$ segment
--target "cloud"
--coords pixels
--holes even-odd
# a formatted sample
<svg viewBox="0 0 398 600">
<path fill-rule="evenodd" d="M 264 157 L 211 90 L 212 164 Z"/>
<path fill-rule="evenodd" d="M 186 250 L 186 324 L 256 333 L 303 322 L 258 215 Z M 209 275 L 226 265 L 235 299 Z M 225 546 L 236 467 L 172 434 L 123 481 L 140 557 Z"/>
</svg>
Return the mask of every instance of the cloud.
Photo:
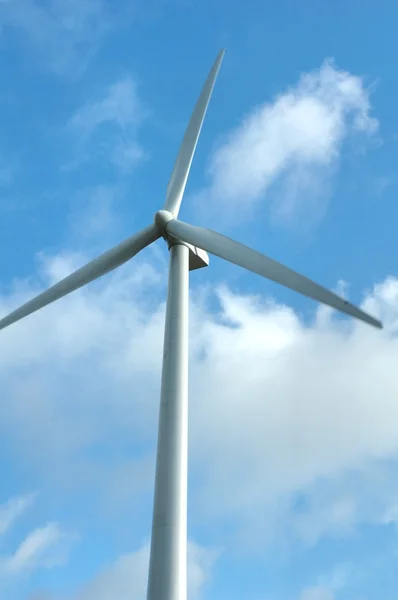
<svg viewBox="0 0 398 600">
<path fill-rule="evenodd" d="M 34 49 L 47 68 L 56 73 L 73 77 L 81 75 L 97 50 L 104 37 L 114 25 L 115 15 L 110 13 L 108 3 L 103 0 L 50 0 L 44 3 L 33 0 L 3 0 L 0 4 L 0 27 L 4 30 L 12 30 L 18 34 L 23 44 Z"/>
<path fill-rule="evenodd" d="M 31 506 L 35 499 L 36 495 L 34 494 L 28 494 L 18 497 L 12 498 L 0 506 L 0 536 L 4 535 L 13 525 L 16 520 Z"/>
<path fill-rule="evenodd" d="M 221 548 L 206 548 L 191 541 L 188 544 L 187 555 L 188 553 L 188 571 L 187 575 L 188 587 L 188 597 L 194 600 L 200 597 L 204 587 L 209 581 L 215 564 L 221 553 Z"/>
<path fill-rule="evenodd" d="M 312 322 L 266 296 L 243 296 L 223 286 L 214 294 L 199 288 L 191 296 L 190 466 L 191 508 L 196 520 L 211 525 L 218 544 L 219 527 L 228 520 L 240 545 L 256 544 L 263 549 L 265 540 L 277 539 L 279 533 L 309 545 L 326 536 L 345 532 L 362 521 L 381 523 L 396 500 L 395 456 L 398 449 L 397 376 L 398 279 L 391 276 L 368 292 L 362 304 L 387 325 L 382 332 L 324 311 L 315 312 Z M 96 490 L 96 496 L 118 515 L 124 510 L 132 510 L 141 494 L 152 496 L 154 445 L 156 431 L 163 332 L 166 275 L 148 252 L 112 275 L 3 331 L 0 352 L 1 391 L 0 420 L 4 439 L 12 439 L 15 459 L 43 476 L 49 485 L 77 486 Z M 0 305 L 3 314 L 83 262 L 84 258 L 65 255 L 42 262 L 41 275 L 3 296 Z M 115 480 L 124 482 L 119 490 Z"/>
<path fill-rule="evenodd" d="M 127 171 L 136 166 L 145 157 L 145 153 L 137 141 L 137 131 L 145 118 L 146 113 L 138 96 L 137 85 L 131 76 L 126 77 L 110 85 L 99 99 L 87 103 L 77 110 L 67 124 L 67 128 L 77 141 L 77 158 L 74 165 L 97 158 L 104 157 L 120 170 Z"/>
<path fill-rule="evenodd" d="M 294 525 L 294 531 L 302 541 L 311 546 L 316 544 L 318 540 L 326 534 L 330 536 L 337 534 L 337 536 L 350 533 L 359 516 L 356 496 L 350 492 L 345 493 L 340 489 L 337 494 L 332 492 L 332 498 L 325 498 L 323 486 L 318 486 L 313 487 L 309 496 L 309 505 L 295 516 Z"/>
<path fill-rule="evenodd" d="M 211 156 L 208 168 L 209 186 L 203 193 L 210 195 L 214 206 L 230 211 L 241 218 L 245 211 L 252 211 L 264 197 L 270 202 L 273 215 L 277 218 L 286 221 L 303 216 L 316 220 L 321 216 L 324 209 L 331 174 L 338 161 L 344 141 L 353 135 L 363 138 L 374 135 L 378 128 L 378 121 L 371 116 L 369 92 L 361 78 L 336 68 L 332 61 L 325 61 L 319 69 L 303 75 L 295 87 L 291 87 L 283 94 L 276 97 L 273 102 L 267 102 L 256 107 L 246 115 L 238 127 L 228 134 Z"/>
<path fill-rule="evenodd" d="M 156 434 L 152 424 L 156 417 L 159 381 L 157 376 L 161 360 L 161 336 L 164 307 L 155 300 L 149 301 L 145 294 L 152 289 L 156 295 L 165 283 L 153 266 L 137 261 L 134 269 L 128 264 L 112 277 L 112 289 L 105 279 L 34 316 L 26 323 L 4 332 L 0 353 L 4 360 L 0 368 L 5 377 L 0 389 L 10 400 L 1 404 L 0 411 L 5 418 L 0 427 L 14 449 L 15 461 L 21 460 L 36 472 L 70 492 L 77 484 L 83 488 L 108 482 L 98 499 L 106 503 L 116 498 L 123 503 L 152 484 L 152 445 L 135 458 L 130 451 L 125 452 L 125 445 L 147 443 Z M 78 255 L 62 255 L 53 259 L 41 257 L 41 279 L 32 286 L 28 284 L 17 286 L 16 295 L 0 305 L 3 313 L 43 287 L 60 279 L 87 259 Z M 20 339 L 27 323 L 30 330 L 30 341 Z M 6 434 L 8 425 L 13 429 L 13 435 Z M 26 377 L 17 374 L 21 367 Z M 67 385 L 60 386 L 60 381 L 68 381 Z M 144 307 L 155 309 L 150 314 Z M 49 322 L 55 317 L 57 325 Z M 141 340 L 137 346 L 135 335 Z M 32 452 L 25 453 L 30 446 Z M 119 497 L 124 490 L 124 498 Z"/>
<path fill-rule="evenodd" d="M 354 564 L 342 563 L 334 566 L 328 573 L 318 577 L 316 585 L 309 586 L 305 587 L 300 596 L 300 600 L 335 600 L 336 594 L 342 591 L 346 592 L 347 588 L 355 587 L 359 582 L 363 583 L 363 574 Z"/>
<path fill-rule="evenodd" d="M 300 600 L 335 600 L 337 594 L 342 591 L 346 592 L 348 588 L 356 588 L 359 583 L 363 583 L 363 572 L 358 567 L 348 563 L 336 564 L 328 573 L 317 578 L 317 584 L 305 587 L 300 596 Z"/>
<path fill-rule="evenodd" d="M 145 597 L 147 585 L 147 576 L 149 556 L 149 548 L 146 546 L 136 552 L 120 556 L 113 565 L 106 569 L 91 582 L 81 591 L 77 593 L 76 600 L 111 600 L 115 598 L 122 600 L 140 600 Z"/>
<path fill-rule="evenodd" d="M 323 536 L 340 523 L 344 528 L 355 519 L 359 509 L 373 494 L 376 466 L 381 477 L 382 470 L 377 461 L 394 457 L 398 447 L 398 431 L 395 425 L 397 378 L 394 365 L 398 357 L 396 332 L 398 313 L 398 280 L 390 278 L 370 292 L 363 305 L 384 318 L 387 329 L 380 335 L 360 324 L 335 319 L 307 324 L 290 308 L 266 302 L 260 297 L 242 297 L 225 290 L 220 292 L 222 310 L 217 320 L 204 323 L 201 337 L 205 359 L 191 367 L 197 401 L 191 409 L 191 419 L 195 422 L 193 451 L 198 465 L 207 470 L 203 476 L 206 480 L 196 504 L 221 518 L 241 519 L 247 542 L 269 535 L 276 509 L 293 511 L 291 518 L 294 523 L 298 513 L 294 505 L 297 494 L 313 494 L 327 481 L 326 490 L 333 491 L 334 511 L 319 510 L 316 502 L 308 507 L 306 526 L 314 518 Z M 379 493 L 388 503 L 396 491 L 385 472 Z M 277 526 L 291 522 L 284 512 Z M 349 488 L 343 491 L 351 477 L 353 489 Z M 371 518 L 367 505 L 365 518 Z"/>
<path fill-rule="evenodd" d="M 0 571 L 3 575 L 6 574 L 15 576 L 31 572 L 39 568 L 54 568 L 52 567 L 63 565 L 67 560 L 71 543 L 77 538 L 73 535 L 63 533 L 57 523 L 49 523 L 43 527 L 38 528 L 30 532 L 22 542 L 13 555 L 0 558 Z"/>
<path fill-rule="evenodd" d="M 300 597 L 300 600 L 334 600 L 335 598 L 334 594 L 330 591 L 324 588 L 320 587 L 315 587 L 313 588 L 309 588 L 303 591 Z"/>
<path fill-rule="evenodd" d="M 145 545 L 137 551 L 120 556 L 115 562 L 98 574 L 78 592 L 72 595 L 73 600 L 112 600 L 116 598 L 120 600 L 142 600 L 146 596 L 149 559 L 149 546 Z M 209 577 L 219 552 L 202 547 L 192 542 L 188 542 L 188 577 L 187 581 L 189 598 L 195 600 L 199 598 Z"/>
<path fill-rule="evenodd" d="M 14 593 L 27 579 L 41 569 L 51 569 L 66 564 L 72 544 L 78 540 L 77 534 L 63 531 L 57 522 L 49 522 L 45 525 L 28 531 L 13 551 L 12 548 L 15 544 L 16 535 L 20 538 L 22 529 L 16 527 L 18 519 L 32 506 L 37 497 L 36 492 L 9 499 L 6 503 L 0 506 L 0 539 L 2 550 L 0 557 L 0 593 L 2 597 L 17 597 Z M 14 529 L 11 539 L 6 536 L 10 529 Z"/>
</svg>

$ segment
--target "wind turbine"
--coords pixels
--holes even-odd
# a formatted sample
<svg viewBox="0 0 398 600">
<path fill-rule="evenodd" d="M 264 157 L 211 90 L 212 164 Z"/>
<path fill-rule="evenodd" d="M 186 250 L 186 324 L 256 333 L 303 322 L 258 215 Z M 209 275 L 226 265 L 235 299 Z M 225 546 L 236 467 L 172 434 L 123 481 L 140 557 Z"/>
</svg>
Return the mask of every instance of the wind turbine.
<svg viewBox="0 0 398 600">
<path fill-rule="evenodd" d="M 153 223 L 93 260 L 0 320 L 0 330 L 106 274 L 128 261 L 143 249 L 162 237 L 168 245 L 170 254 L 167 305 L 166 310 L 156 468 L 147 600 L 187 600 L 187 528 L 188 380 L 188 323 L 189 271 L 209 265 L 208 252 L 376 327 L 382 328 L 381 322 L 313 281 L 268 257 L 212 230 L 190 225 L 177 219 L 194 153 L 212 92 L 225 52 L 221 50 L 208 76 L 194 110 L 183 139 L 167 189 L 166 200 L 163 209 L 156 212 Z"/>
</svg>

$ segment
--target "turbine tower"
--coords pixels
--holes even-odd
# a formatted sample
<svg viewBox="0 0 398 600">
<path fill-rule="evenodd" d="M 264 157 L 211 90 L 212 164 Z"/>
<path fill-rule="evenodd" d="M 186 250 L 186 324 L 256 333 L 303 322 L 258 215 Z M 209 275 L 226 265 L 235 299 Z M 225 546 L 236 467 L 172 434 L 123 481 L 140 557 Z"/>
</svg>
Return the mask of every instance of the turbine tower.
<svg viewBox="0 0 398 600">
<path fill-rule="evenodd" d="M 188 396 L 188 325 L 189 271 L 209 265 L 208 252 L 378 328 L 382 328 L 381 322 L 313 281 L 268 257 L 212 230 L 191 225 L 178 220 L 179 211 L 197 142 L 213 89 L 224 55 L 224 49 L 219 54 L 208 76 L 194 110 L 183 139 L 167 189 L 165 206 L 155 214 L 154 222 L 82 267 L 0 320 L 0 330 L 110 272 L 131 259 L 143 249 L 162 237 L 168 245 L 170 252 L 168 290 L 165 325 L 155 485 L 147 600 L 187 600 L 187 512 Z"/>
</svg>

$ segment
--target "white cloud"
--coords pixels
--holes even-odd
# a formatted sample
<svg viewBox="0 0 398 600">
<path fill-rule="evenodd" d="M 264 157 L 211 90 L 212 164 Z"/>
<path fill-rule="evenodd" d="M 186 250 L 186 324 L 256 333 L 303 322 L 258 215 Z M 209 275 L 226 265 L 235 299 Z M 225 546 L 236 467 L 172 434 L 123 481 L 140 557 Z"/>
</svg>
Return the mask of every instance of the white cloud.
<svg viewBox="0 0 398 600">
<path fill-rule="evenodd" d="M 377 120 L 371 117 L 369 94 L 361 78 L 336 68 L 332 62 L 326 61 L 319 69 L 302 76 L 297 85 L 276 98 L 272 103 L 268 102 L 256 107 L 247 114 L 239 126 L 231 132 L 213 154 L 208 168 L 209 186 L 205 193 L 210 195 L 214 207 L 220 206 L 242 218 L 246 210 L 250 211 L 264 198 L 272 197 L 272 211 L 276 217 L 288 220 L 297 215 L 312 219 L 321 217 L 327 195 L 329 177 L 340 155 L 342 144 L 349 135 L 362 133 L 362 137 L 373 135 L 379 126 Z M 273 197 L 270 193 L 272 184 L 279 184 Z"/>
<path fill-rule="evenodd" d="M 188 591 L 188 597 L 193 600 L 200 597 L 204 587 L 211 578 L 211 574 L 215 564 L 221 553 L 221 549 L 206 548 L 193 542 L 188 542 L 188 571 L 187 575 Z"/>
<path fill-rule="evenodd" d="M 334 600 L 335 598 L 334 594 L 330 591 L 324 588 L 320 587 L 315 587 L 313 588 L 309 588 L 303 591 L 300 597 L 300 600 Z"/>
<path fill-rule="evenodd" d="M 128 171 L 143 159 L 145 155 L 136 138 L 138 129 L 146 115 L 145 111 L 139 99 L 136 84 L 132 77 L 128 76 L 107 87 L 105 93 L 98 99 L 87 103 L 77 110 L 68 123 L 67 128 L 78 141 L 78 157 L 75 161 L 78 163 L 105 155 L 114 165 L 123 171 Z"/>
<path fill-rule="evenodd" d="M 148 547 L 146 546 L 134 553 L 128 554 L 121 556 L 107 569 L 99 575 L 80 592 L 77 595 L 77 600 L 111 600 L 115 598 L 122 600 L 140 600 L 145 598 L 147 583 L 147 576 L 149 553 Z"/>
<path fill-rule="evenodd" d="M 352 564 L 346 563 L 341 563 L 334 566 L 328 573 L 318 577 L 315 585 L 307 586 L 304 588 L 300 596 L 300 600 L 335 600 L 336 595 L 343 590 L 346 592 L 347 588 L 352 586 L 356 587 L 358 583 L 363 581 L 363 573 L 356 567 Z"/>
<path fill-rule="evenodd" d="M 149 546 L 145 545 L 139 551 L 121 556 L 110 567 L 106 569 L 87 585 L 75 596 L 74 600 L 115 600 L 143 600 L 146 594 L 149 558 Z M 218 554 L 212 550 L 204 548 L 190 541 L 188 545 L 188 598 L 195 600 L 199 597 L 209 576 Z"/>
<path fill-rule="evenodd" d="M 389 506 L 388 506 L 382 518 L 382 522 L 386 524 L 390 524 L 393 523 L 398 524 L 398 503 L 394 502 Z"/>
<path fill-rule="evenodd" d="M 360 520 L 381 522 L 396 499 L 397 487 L 383 461 L 387 459 L 393 464 L 398 445 L 397 365 L 398 279 L 392 277 L 377 285 L 364 302 L 367 309 L 386 322 L 386 330 L 379 332 L 361 324 L 337 319 L 326 312 L 307 324 L 293 310 L 266 299 L 240 296 L 225 288 L 218 290 L 219 309 L 209 311 L 205 292 L 192 294 L 191 333 L 191 507 L 198 521 L 209 523 L 232 521 L 241 542 L 263 544 L 264 537 L 281 530 L 308 543 L 335 532 L 347 531 Z M 14 439 L 15 457 L 51 480 L 61 473 L 64 487 L 74 481 L 95 487 L 100 498 L 120 514 L 137 494 L 152 493 L 154 444 L 158 403 L 166 273 L 160 274 L 156 266 L 138 259 L 113 275 L 3 331 L 0 349 L 1 394 L 0 417 L 2 435 Z M 2 297 L 1 312 L 5 313 L 39 288 L 66 274 L 71 267 L 67 257 L 47 261 L 40 284 L 26 285 L 17 293 Z M 293 508 L 296 494 L 305 495 L 305 510 Z M 376 469 L 378 501 L 372 504 Z M 143 451 L 131 454 L 131 441 Z M 123 482 L 122 488 L 111 484 L 117 480 Z"/>
<path fill-rule="evenodd" d="M 305 325 L 290 308 L 264 304 L 261 298 L 244 298 L 221 291 L 222 314 L 217 321 L 204 323 L 201 340 L 205 346 L 206 359 L 193 367 L 195 396 L 201 401 L 194 402 L 191 411 L 195 443 L 193 448 L 197 464 L 206 469 L 206 483 L 197 502 L 199 508 L 206 505 L 209 513 L 241 519 L 250 539 L 255 539 L 262 528 L 273 526 L 266 513 L 274 515 L 275 503 L 280 503 L 298 493 L 311 492 L 320 480 L 334 480 L 346 473 L 345 484 L 350 479 L 350 469 L 366 472 L 369 461 L 394 456 L 398 446 L 396 389 L 398 383 L 395 366 L 398 355 L 398 341 L 395 335 L 398 313 L 398 281 L 392 278 L 377 287 L 364 304 L 385 319 L 387 330 L 381 334 L 356 323 L 333 321 Z M 315 505 L 309 512 L 307 523 L 313 517 L 324 534 L 339 523 L 347 528 L 358 508 L 373 491 L 370 480 L 367 489 L 359 476 L 351 473 L 357 487 L 345 501 L 336 493 L 334 511 L 321 511 L 326 518 L 326 523 Z M 387 496 L 396 490 L 384 486 L 382 492 Z M 362 497 L 358 490 L 368 493 Z"/>
<path fill-rule="evenodd" d="M 20 35 L 23 43 L 34 49 L 47 67 L 56 73 L 75 77 L 82 74 L 98 47 L 104 36 L 112 27 L 114 23 L 114 14 L 110 12 L 108 3 L 103 0 L 50 0 L 44 3 L 33 0 L 4 0 L 0 4 L 0 28 L 5 29 L 11 28 Z"/>
<path fill-rule="evenodd" d="M 29 494 L 13 498 L 12 498 L 0 506 L 0 536 L 4 535 L 13 525 L 16 520 L 30 507 L 35 499 L 36 494 Z"/>
<path fill-rule="evenodd" d="M 57 523 L 49 523 L 44 526 L 31 531 L 22 542 L 13 555 L 0 558 L 0 570 L 2 574 L 17 575 L 28 573 L 39 568 L 51 568 L 62 565 L 67 561 L 68 556 L 71 543 L 77 538 L 73 535 L 63 533 Z"/>
<path fill-rule="evenodd" d="M 301 540 L 310 545 L 314 545 L 324 534 L 333 535 L 350 534 L 353 526 L 359 517 L 358 512 L 357 500 L 354 494 L 350 493 L 345 494 L 340 489 L 338 494 L 326 499 L 315 489 L 311 489 L 310 504 L 307 508 L 307 510 L 300 513 L 295 517 L 293 527 L 295 532 Z"/>
<path fill-rule="evenodd" d="M 14 550 L 12 549 L 15 543 L 16 536 L 20 539 L 22 531 L 17 521 L 33 504 L 37 497 L 36 492 L 13 498 L 0 507 L 0 539 L 2 550 L 0 554 L 0 597 L 12 598 L 17 597 L 14 593 L 26 579 L 40 569 L 50 569 L 66 564 L 68 559 L 71 546 L 77 539 L 77 535 L 63 531 L 56 522 L 50 522 L 43 526 L 28 531 Z M 14 530 L 10 540 L 6 535 L 10 529 Z"/>
</svg>

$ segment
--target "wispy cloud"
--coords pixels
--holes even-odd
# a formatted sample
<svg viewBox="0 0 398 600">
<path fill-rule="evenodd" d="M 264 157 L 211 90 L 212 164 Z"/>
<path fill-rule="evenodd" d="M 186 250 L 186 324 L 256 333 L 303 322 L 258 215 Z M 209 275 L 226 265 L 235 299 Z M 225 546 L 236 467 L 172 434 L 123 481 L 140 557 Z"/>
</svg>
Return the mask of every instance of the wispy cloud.
<svg viewBox="0 0 398 600">
<path fill-rule="evenodd" d="M 39 568 L 51 568 L 64 564 L 67 560 L 71 544 L 76 540 L 76 536 L 64 533 L 59 527 L 57 523 L 49 523 L 43 527 L 38 528 L 30 532 L 11 556 L 0 558 L 0 571 L 14 576 L 30 572 Z"/>
<path fill-rule="evenodd" d="M 149 546 L 145 545 L 136 552 L 120 556 L 114 563 L 97 576 L 93 581 L 89 583 L 76 595 L 75 600 L 111 600 L 115 598 L 137 600 L 144 598 L 147 588 L 147 583 L 149 559 Z M 210 575 L 219 554 L 218 551 L 200 546 L 192 542 L 188 542 L 188 596 L 194 600 L 198 599 Z"/>
<path fill-rule="evenodd" d="M 204 192 L 210 195 L 214 206 L 238 212 L 240 219 L 245 211 L 250 211 L 261 201 L 269 196 L 271 186 L 278 184 L 276 197 L 272 201 L 272 212 L 278 219 L 289 220 L 302 213 L 312 218 L 319 218 L 323 210 L 332 168 L 337 164 L 342 146 L 347 137 L 354 134 L 361 134 L 362 138 L 371 136 L 377 131 L 378 123 L 371 115 L 369 92 L 361 78 L 344 71 L 338 70 L 331 61 L 326 61 L 319 69 L 302 76 L 296 86 L 290 88 L 272 102 L 267 102 L 256 107 L 246 115 L 241 124 L 227 136 L 211 157 L 208 169 L 209 186 Z"/>
<path fill-rule="evenodd" d="M 358 583 L 358 575 L 360 571 L 352 564 L 344 563 L 337 564 L 325 575 L 320 576 L 316 585 L 308 586 L 302 591 L 299 600 L 335 600 L 336 595 L 346 588 Z"/>
<path fill-rule="evenodd" d="M 300 597 L 300 600 L 335 600 L 335 596 L 334 596 L 333 592 L 323 587 L 311 587 L 313 588 L 308 588 L 303 591 Z"/>
<path fill-rule="evenodd" d="M 22 44 L 35 51 L 43 64 L 55 73 L 75 77 L 82 74 L 106 34 L 112 27 L 114 23 L 114 13 L 110 11 L 110 4 L 104 0 L 50 0 L 44 3 L 36 0 L 1 0 L 0 5 L 0 25 L 5 32 L 10 29 L 17 33 Z"/>
<path fill-rule="evenodd" d="M 1 593 L 9 597 L 9 590 L 21 576 L 29 575 L 38 569 L 43 568 L 50 569 L 62 565 L 67 562 L 71 546 L 78 538 L 76 534 L 64 532 L 56 522 L 52 522 L 28 532 L 15 551 L 7 550 L 0 553 L 0 581 Z M 33 504 L 37 497 L 37 493 L 31 493 L 23 496 L 12 498 L 0 507 L 0 538 L 6 534 L 8 530 L 15 527 L 17 521 Z"/>
<path fill-rule="evenodd" d="M 127 171 L 136 166 L 146 155 L 137 140 L 137 132 L 147 114 L 139 98 L 136 83 L 132 77 L 128 76 L 109 86 L 99 99 L 88 102 L 76 111 L 67 124 L 67 128 L 77 141 L 77 156 L 72 167 L 85 161 L 101 158 L 110 161 L 114 166 L 123 171 Z"/>
<path fill-rule="evenodd" d="M 5 504 L 0 505 L 0 536 L 5 534 L 14 524 L 14 523 L 33 503 L 37 495 L 33 493 L 9 499 Z"/>
</svg>

